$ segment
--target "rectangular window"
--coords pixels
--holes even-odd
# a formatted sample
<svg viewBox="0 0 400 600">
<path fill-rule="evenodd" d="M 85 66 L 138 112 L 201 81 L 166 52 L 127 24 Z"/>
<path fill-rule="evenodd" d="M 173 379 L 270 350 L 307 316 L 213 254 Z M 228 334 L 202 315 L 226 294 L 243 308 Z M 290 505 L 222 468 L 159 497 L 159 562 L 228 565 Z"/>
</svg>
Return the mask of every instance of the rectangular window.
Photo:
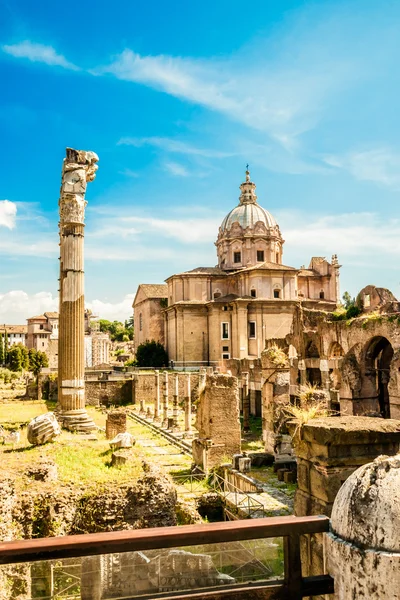
<svg viewBox="0 0 400 600">
<path fill-rule="evenodd" d="M 274 298 L 280 298 L 280 291 L 279 289 L 275 289 L 274 292 Z"/>
<path fill-rule="evenodd" d="M 257 261 L 260 262 L 264 262 L 264 251 L 262 250 L 257 250 Z"/>
<path fill-rule="evenodd" d="M 229 322 L 222 322 L 221 325 L 221 338 L 224 339 L 229 339 Z"/>
<path fill-rule="evenodd" d="M 42 330 L 43 330 L 43 324 L 40 324 L 39 329 Z"/>
<path fill-rule="evenodd" d="M 235 252 L 234 253 L 234 263 L 241 263 L 241 252 L 237 251 Z"/>
<path fill-rule="evenodd" d="M 230 359 L 230 354 L 228 353 L 223 353 L 222 355 L 222 359 Z"/>
<path fill-rule="evenodd" d="M 255 289 L 251 289 L 250 296 L 251 294 L 251 297 L 255 298 L 256 296 L 256 291 Z"/>
<path fill-rule="evenodd" d="M 223 346 L 222 350 L 224 351 L 222 352 L 229 352 L 229 346 Z"/>
<path fill-rule="evenodd" d="M 254 321 L 250 321 L 248 325 L 249 325 L 249 338 L 254 339 L 256 338 L 256 322 Z"/>
</svg>

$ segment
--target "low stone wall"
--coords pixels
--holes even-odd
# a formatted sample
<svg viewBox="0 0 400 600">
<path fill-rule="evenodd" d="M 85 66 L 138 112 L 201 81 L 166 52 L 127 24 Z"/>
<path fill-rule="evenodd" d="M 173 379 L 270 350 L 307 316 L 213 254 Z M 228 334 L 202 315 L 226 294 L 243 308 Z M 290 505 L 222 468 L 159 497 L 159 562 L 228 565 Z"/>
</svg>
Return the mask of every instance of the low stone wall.
<svg viewBox="0 0 400 600">
<path fill-rule="evenodd" d="M 223 467 L 221 475 L 226 482 L 225 491 L 232 491 L 239 490 L 245 492 L 250 493 L 254 492 L 259 493 L 263 491 L 263 489 L 258 482 L 254 479 L 230 467 Z"/>
<path fill-rule="evenodd" d="M 97 380 L 85 382 L 86 404 L 92 406 L 107 405 L 105 406 L 127 404 L 132 403 L 132 380 L 128 379 L 129 380 L 109 380 L 101 381 Z"/>
</svg>

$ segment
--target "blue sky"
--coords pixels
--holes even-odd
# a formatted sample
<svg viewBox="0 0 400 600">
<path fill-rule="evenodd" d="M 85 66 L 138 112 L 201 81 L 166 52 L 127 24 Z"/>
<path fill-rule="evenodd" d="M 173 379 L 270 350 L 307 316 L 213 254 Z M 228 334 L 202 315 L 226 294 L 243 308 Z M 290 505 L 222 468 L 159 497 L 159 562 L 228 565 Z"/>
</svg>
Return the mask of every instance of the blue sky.
<svg viewBox="0 0 400 600">
<path fill-rule="evenodd" d="M 133 296 L 139 282 L 160 282 L 175 272 L 217 263 L 214 243 L 219 225 L 226 213 L 236 205 L 247 161 L 257 188 L 259 202 L 278 219 L 285 241 L 283 263 L 296 267 L 308 263 L 312 256 L 338 254 L 342 267 L 342 289 L 355 293 L 369 283 L 387 287 L 400 297 L 400 141 L 399 93 L 400 85 L 399 1 L 345 0 L 307 2 L 282 0 L 193 2 L 129 1 L 68 4 L 45 0 L 0 0 L 0 108 L 1 156 L 0 201 L 0 322 L 23 322 L 27 316 L 57 307 L 58 248 L 57 207 L 62 161 L 66 146 L 95 151 L 100 158 L 97 180 L 88 186 L 86 229 L 86 302 L 103 317 L 128 317 Z"/>
</svg>

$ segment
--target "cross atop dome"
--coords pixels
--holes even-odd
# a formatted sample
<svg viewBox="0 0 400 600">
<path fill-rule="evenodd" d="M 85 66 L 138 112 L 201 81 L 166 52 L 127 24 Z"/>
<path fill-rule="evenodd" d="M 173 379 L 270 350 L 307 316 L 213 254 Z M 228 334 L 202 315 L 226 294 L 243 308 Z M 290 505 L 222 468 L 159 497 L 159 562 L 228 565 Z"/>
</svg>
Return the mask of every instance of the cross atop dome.
<svg viewBox="0 0 400 600">
<path fill-rule="evenodd" d="M 246 168 L 245 176 L 246 174 L 246 180 L 240 185 L 241 193 L 239 200 L 240 200 L 240 204 L 257 204 L 257 197 L 255 193 L 256 186 L 250 179 L 249 165 L 247 163 Z"/>
</svg>

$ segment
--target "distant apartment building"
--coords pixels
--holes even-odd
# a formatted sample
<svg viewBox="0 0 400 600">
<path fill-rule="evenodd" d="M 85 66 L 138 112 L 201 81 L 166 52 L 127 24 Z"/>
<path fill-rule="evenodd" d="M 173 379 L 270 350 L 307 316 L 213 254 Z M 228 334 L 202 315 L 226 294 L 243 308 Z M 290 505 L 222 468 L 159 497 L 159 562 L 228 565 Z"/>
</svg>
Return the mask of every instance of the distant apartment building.
<svg viewBox="0 0 400 600">
<path fill-rule="evenodd" d="M 28 349 L 32 348 L 46 353 L 49 360 L 49 367 L 55 369 L 58 367 L 58 346 L 59 316 L 58 312 L 45 312 L 44 314 L 38 315 L 27 319 L 27 326 L 7 325 L 0 326 L 0 335 L 7 331 L 9 346 L 16 343 L 23 343 Z M 100 332 L 99 325 L 94 316 L 89 311 L 85 311 L 85 367 L 92 367 L 100 364 L 109 363 L 111 342 L 108 333 Z"/>
<path fill-rule="evenodd" d="M 11 325 L 5 324 L 0 326 L 0 336 L 4 336 L 7 335 L 8 343 L 8 347 L 9 347 L 15 344 L 20 344 L 26 345 L 27 331 L 27 325 Z"/>
<path fill-rule="evenodd" d="M 30 349 L 38 350 L 46 353 L 49 360 L 49 368 L 56 368 L 58 364 L 58 320 L 59 316 L 57 312 L 46 312 L 44 314 L 32 317 L 27 319 L 27 339 L 26 346 Z"/>
</svg>

